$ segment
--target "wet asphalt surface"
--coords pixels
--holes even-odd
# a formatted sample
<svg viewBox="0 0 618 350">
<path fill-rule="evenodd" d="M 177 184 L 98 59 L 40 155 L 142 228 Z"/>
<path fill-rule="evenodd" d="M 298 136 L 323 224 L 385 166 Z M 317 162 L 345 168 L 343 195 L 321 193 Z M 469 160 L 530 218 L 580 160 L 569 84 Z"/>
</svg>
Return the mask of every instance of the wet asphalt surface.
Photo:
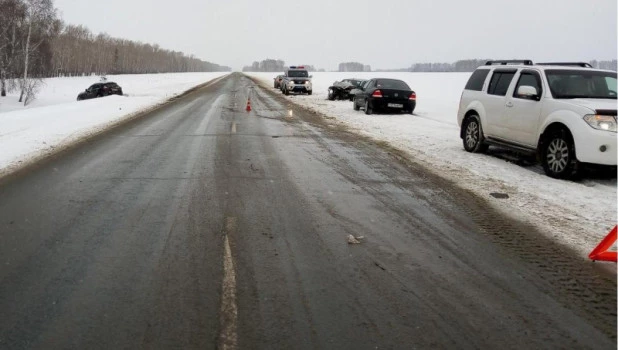
<svg viewBox="0 0 618 350">
<path fill-rule="evenodd" d="M 0 182 L 0 349 L 338 349 L 507 348 L 520 349 L 565 348 L 616 349 L 616 278 L 608 269 L 577 258 L 524 223 L 503 218 L 481 200 L 398 155 L 397 151 L 324 123 L 321 117 L 292 105 L 286 100 L 238 73 L 177 100 L 143 117 Z M 359 244 L 348 244 L 347 236 L 363 236 Z M 248 94 L 252 99 L 252 113 L 244 111 Z M 225 259 L 228 245 L 231 259 Z"/>
</svg>

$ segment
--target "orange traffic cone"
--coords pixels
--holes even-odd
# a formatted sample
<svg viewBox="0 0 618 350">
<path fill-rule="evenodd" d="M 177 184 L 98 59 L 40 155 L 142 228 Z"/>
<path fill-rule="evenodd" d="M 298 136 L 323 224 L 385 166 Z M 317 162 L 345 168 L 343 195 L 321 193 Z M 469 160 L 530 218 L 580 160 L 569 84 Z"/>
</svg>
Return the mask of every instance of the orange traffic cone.
<svg viewBox="0 0 618 350">
<path fill-rule="evenodd" d="M 251 102 L 249 97 L 247 101 L 246 111 L 249 112 L 252 110 L 251 106 Z"/>
<path fill-rule="evenodd" d="M 618 226 L 615 226 L 610 232 L 593 251 L 589 254 L 589 258 L 594 261 L 606 261 L 617 262 L 617 252 L 613 251 L 608 251 L 611 246 L 616 242 L 617 236 L 617 230 Z"/>
</svg>

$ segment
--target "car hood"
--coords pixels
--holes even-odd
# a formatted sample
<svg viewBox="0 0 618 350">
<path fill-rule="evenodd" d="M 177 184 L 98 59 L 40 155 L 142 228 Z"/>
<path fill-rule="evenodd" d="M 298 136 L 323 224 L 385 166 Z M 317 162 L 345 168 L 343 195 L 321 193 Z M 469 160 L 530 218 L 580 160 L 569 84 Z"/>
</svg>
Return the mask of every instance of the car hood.
<svg viewBox="0 0 618 350">
<path fill-rule="evenodd" d="M 595 112 L 599 110 L 604 111 L 617 111 L 617 101 L 612 99 L 586 99 L 578 98 L 576 99 L 566 99 L 561 101 L 570 104 L 585 107 Z"/>
</svg>

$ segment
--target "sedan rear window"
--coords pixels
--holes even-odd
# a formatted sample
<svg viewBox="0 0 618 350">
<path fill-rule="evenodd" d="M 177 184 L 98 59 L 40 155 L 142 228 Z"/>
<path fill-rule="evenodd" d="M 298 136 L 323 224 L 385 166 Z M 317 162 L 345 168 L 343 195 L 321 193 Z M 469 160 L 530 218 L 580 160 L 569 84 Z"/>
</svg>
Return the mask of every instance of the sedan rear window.
<svg viewBox="0 0 618 350">
<path fill-rule="evenodd" d="M 407 90 L 411 90 L 409 86 L 404 82 L 400 80 L 388 79 L 380 79 L 382 80 L 377 80 L 377 87 L 380 88 L 390 89 Z"/>
</svg>

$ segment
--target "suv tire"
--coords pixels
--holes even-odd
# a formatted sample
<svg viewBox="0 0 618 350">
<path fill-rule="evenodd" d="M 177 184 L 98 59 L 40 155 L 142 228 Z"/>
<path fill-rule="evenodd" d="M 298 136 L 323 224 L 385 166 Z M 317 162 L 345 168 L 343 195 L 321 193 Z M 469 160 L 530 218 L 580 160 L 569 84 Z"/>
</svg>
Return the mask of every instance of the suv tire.
<svg viewBox="0 0 618 350">
<path fill-rule="evenodd" d="M 569 179 L 576 176 L 579 165 L 575 156 L 575 149 L 573 140 L 569 131 L 564 128 L 559 128 L 551 131 L 544 136 L 541 148 L 541 162 L 544 170 L 547 175 L 553 178 L 562 179 Z"/>
<path fill-rule="evenodd" d="M 488 150 L 488 145 L 483 142 L 484 140 L 480 118 L 476 115 L 470 115 L 466 120 L 466 121 L 463 125 L 463 141 L 464 149 L 469 152 L 474 153 L 482 153 Z"/>
</svg>

